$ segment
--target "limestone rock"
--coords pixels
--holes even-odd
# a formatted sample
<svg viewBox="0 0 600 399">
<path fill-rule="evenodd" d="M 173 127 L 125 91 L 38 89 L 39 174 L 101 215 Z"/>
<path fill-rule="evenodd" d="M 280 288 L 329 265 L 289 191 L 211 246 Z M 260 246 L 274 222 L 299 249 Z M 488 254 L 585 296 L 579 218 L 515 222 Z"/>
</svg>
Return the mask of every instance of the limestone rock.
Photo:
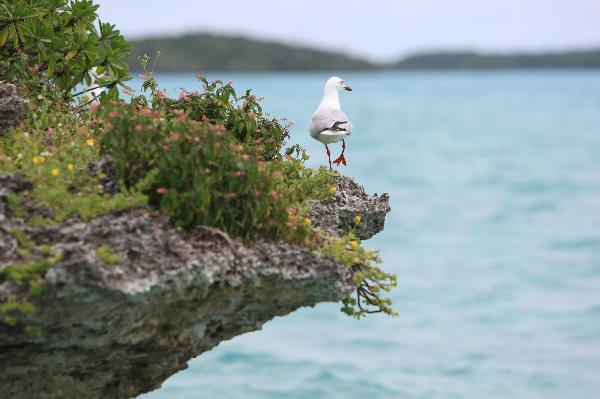
<svg viewBox="0 0 600 399">
<path fill-rule="evenodd" d="M 20 123 L 26 109 L 28 101 L 19 94 L 16 85 L 0 81 L 0 136 L 4 134 L 7 129 Z"/>
<path fill-rule="evenodd" d="M 62 257 L 45 275 L 48 285 L 44 294 L 32 300 L 37 310 L 35 315 L 24 320 L 28 325 L 40 327 L 44 335 L 36 338 L 25 333 L 21 326 L 10 327 L 0 322 L 0 398 L 130 398 L 157 388 L 172 374 L 187 367 L 188 360 L 237 335 L 259 329 L 268 320 L 323 301 L 340 301 L 355 290 L 350 270 L 331 259 L 319 257 L 306 248 L 285 243 L 262 240 L 245 241 L 234 239 L 215 229 L 204 227 L 188 232 L 173 226 L 165 216 L 145 208 L 103 216 L 86 223 L 74 218 L 58 225 L 31 227 L 5 213 L 0 205 L 0 240 L 6 240 L 4 256 L 0 260 L 0 271 L 19 257 L 14 250 L 16 242 L 8 233 L 15 227 L 25 231 L 37 245 L 49 245 L 53 254 L 61 253 Z M 336 216 L 319 219 L 326 208 L 316 208 L 314 221 L 327 230 L 348 229 L 347 219 L 360 212 L 365 226 L 361 236 L 369 236 L 382 229 L 388 196 L 370 198 L 352 181 L 346 178 L 337 181 Z M 1 177 L 0 204 L 10 193 L 29 188 L 25 181 Z M 116 265 L 106 265 L 96 250 L 100 247 L 108 247 L 123 261 Z M 0 279 L 0 300 L 5 300 L 16 288 Z"/>
<path fill-rule="evenodd" d="M 338 236 L 353 226 L 358 237 L 363 240 L 368 239 L 384 229 L 385 217 L 390 211 L 389 196 L 385 194 L 369 197 L 362 187 L 349 177 L 339 176 L 334 180 L 337 191 L 332 202 L 322 203 L 315 201 L 308 202 L 312 209 L 311 216 L 317 227 L 321 227 L 329 235 Z M 356 224 L 354 218 L 358 215 L 361 219 L 360 223 Z"/>
</svg>

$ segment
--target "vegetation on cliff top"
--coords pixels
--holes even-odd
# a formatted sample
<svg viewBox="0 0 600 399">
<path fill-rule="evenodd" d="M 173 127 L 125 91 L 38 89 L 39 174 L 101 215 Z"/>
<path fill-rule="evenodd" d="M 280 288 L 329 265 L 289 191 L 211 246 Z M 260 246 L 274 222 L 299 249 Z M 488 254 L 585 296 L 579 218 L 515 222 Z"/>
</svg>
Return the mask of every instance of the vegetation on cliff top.
<svg viewBox="0 0 600 399">
<path fill-rule="evenodd" d="M 0 66 L 0 79 L 17 83 L 30 101 L 28 114 L 21 125 L 0 136 L 0 172 L 21 173 L 33 182 L 33 188 L 8 199 L 10 216 L 31 227 L 57 223 L 72 217 L 88 220 L 101 215 L 147 204 L 170 216 L 175 224 L 190 230 L 199 225 L 216 227 L 234 236 L 246 238 L 257 236 L 304 245 L 324 256 L 332 256 L 355 271 L 358 298 L 345 300 L 343 312 L 356 317 L 375 311 L 394 314 L 389 301 L 381 295 L 395 286 L 395 277 L 379 270 L 377 253 L 363 249 L 352 232 L 341 238 L 329 237 L 311 224 L 308 200 L 328 201 L 336 193 L 332 190 L 334 174 L 324 168 L 314 169 L 304 168 L 307 154 L 297 145 L 286 147 L 289 128 L 264 113 L 259 100 L 250 90 L 239 96 L 230 83 L 210 82 L 201 76 L 199 91 L 183 91 L 178 99 L 167 98 L 154 79 L 146 56 L 139 59 L 145 70 L 144 94 L 136 95 L 124 87 L 131 100 L 120 99 L 116 87 L 128 79 L 125 57 L 129 46 L 111 25 L 99 24 L 96 32 L 96 7 L 90 0 L 18 0 L 10 3 L 0 1 L 0 32 L 3 60 Z M 28 299 L 43 292 L 43 275 L 61 256 L 51 247 L 40 246 L 22 230 L 13 233 L 20 244 L 19 259 L 0 270 L 0 280 L 18 285 L 17 295 L 1 299 L 0 313 L 6 323 L 14 324 L 16 312 L 32 315 Z M 76 93 L 76 86 L 89 82 L 89 72 L 94 68 L 105 75 L 96 84 L 106 89 L 93 105 L 86 90 Z M 122 262 L 109 248 L 99 248 L 96 255 L 101 263 L 115 266 Z M 113 181 L 96 167 L 108 160 L 112 164 Z"/>
</svg>

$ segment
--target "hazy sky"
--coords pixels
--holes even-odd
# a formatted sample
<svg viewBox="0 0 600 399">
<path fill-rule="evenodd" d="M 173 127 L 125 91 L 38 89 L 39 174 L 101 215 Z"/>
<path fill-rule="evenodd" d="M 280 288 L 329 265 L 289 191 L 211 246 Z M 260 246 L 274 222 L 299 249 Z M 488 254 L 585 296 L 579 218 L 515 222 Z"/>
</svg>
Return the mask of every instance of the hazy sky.
<svg viewBox="0 0 600 399">
<path fill-rule="evenodd" d="M 370 0 L 306 0 L 302 1 L 282 0 L 224 0 L 214 1 L 174 0 L 160 1 L 138 0 L 96 0 L 102 20 L 116 24 L 129 38 L 155 34 L 172 34 L 190 31 L 206 31 L 232 33 L 328 48 L 381 60 L 388 60 L 414 51 L 432 49 L 471 49 L 500 51 L 521 50 L 558 50 L 570 47 L 582 48 L 600 45 L 600 0 L 420 0 L 416 1 Z"/>
</svg>

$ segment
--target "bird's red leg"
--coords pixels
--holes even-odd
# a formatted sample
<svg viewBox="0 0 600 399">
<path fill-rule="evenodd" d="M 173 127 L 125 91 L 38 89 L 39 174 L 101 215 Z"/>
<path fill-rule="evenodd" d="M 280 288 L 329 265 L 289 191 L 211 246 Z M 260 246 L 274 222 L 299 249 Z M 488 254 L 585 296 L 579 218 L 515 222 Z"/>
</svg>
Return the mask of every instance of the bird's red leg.
<svg viewBox="0 0 600 399">
<path fill-rule="evenodd" d="M 342 152 L 340 156 L 335 160 L 333 162 L 337 164 L 339 167 L 340 163 L 344 165 L 345 166 L 347 165 L 346 160 L 344 156 L 344 152 L 346 147 L 345 144 L 345 140 L 342 140 Z"/>
<path fill-rule="evenodd" d="M 330 155 L 331 155 L 330 151 L 326 143 L 325 145 L 327 154 L 329 163 L 330 170 L 334 170 L 332 168 L 332 163 Z"/>
</svg>

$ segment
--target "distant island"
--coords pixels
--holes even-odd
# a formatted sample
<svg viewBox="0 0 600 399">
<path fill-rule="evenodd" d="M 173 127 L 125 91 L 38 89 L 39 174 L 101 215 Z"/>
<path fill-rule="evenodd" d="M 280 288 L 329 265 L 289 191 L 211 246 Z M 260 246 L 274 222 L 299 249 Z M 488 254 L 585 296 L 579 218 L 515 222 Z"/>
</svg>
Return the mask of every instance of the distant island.
<svg viewBox="0 0 600 399">
<path fill-rule="evenodd" d="M 574 51 L 539 53 L 489 54 L 474 52 L 457 52 L 445 51 L 416 54 L 388 63 L 375 63 L 355 56 L 324 50 L 272 41 L 253 39 L 237 36 L 220 35 L 207 33 L 196 33 L 172 37 L 155 37 L 129 41 L 133 44 L 132 54 L 128 61 L 132 70 L 139 71 L 138 57 L 146 54 L 153 56 L 159 49 L 162 54 L 156 65 L 156 70 L 163 72 L 212 71 L 238 71 L 245 72 L 344 70 L 354 71 L 371 70 L 428 70 L 546 68 L 600 68 L 600 48 L 583 51 Z"/>
<path fill-rule="evenodd" d="M 508 69 L 531 68 L 600 68 L 600 50 L 591 50 L 589 51 L 582 51 L 547 53 L 529 54 L 522 53 L 506 54 L 482 54 L 474 52 L 450 52 L 428 53 L 419 54 L 407 57 L 385 67 L 391 69 L 410 70 L 461 69 Z"/>
<path fill-rule="evenodd" d="M 347 55 L 275 42 L 265 41 L 240 37 L 219 35 L 204 33 L 199 33 L 173 37 L 150 38 L 130 41 L 133 46 L 132 54 L 129 62 L 130 68 L 134 70 L 139 69 L 137 61 L 138 57 L 146 54 L 152 57 L 158 49 L 162 53 L 156 65 L 156 70 L 166 72 L 189 71 L 254 71 L 259 72 L 280 71 L 327 70 L 359 70 L 376 69 L 378 66 L 366 61 Z"/>
</svg>

